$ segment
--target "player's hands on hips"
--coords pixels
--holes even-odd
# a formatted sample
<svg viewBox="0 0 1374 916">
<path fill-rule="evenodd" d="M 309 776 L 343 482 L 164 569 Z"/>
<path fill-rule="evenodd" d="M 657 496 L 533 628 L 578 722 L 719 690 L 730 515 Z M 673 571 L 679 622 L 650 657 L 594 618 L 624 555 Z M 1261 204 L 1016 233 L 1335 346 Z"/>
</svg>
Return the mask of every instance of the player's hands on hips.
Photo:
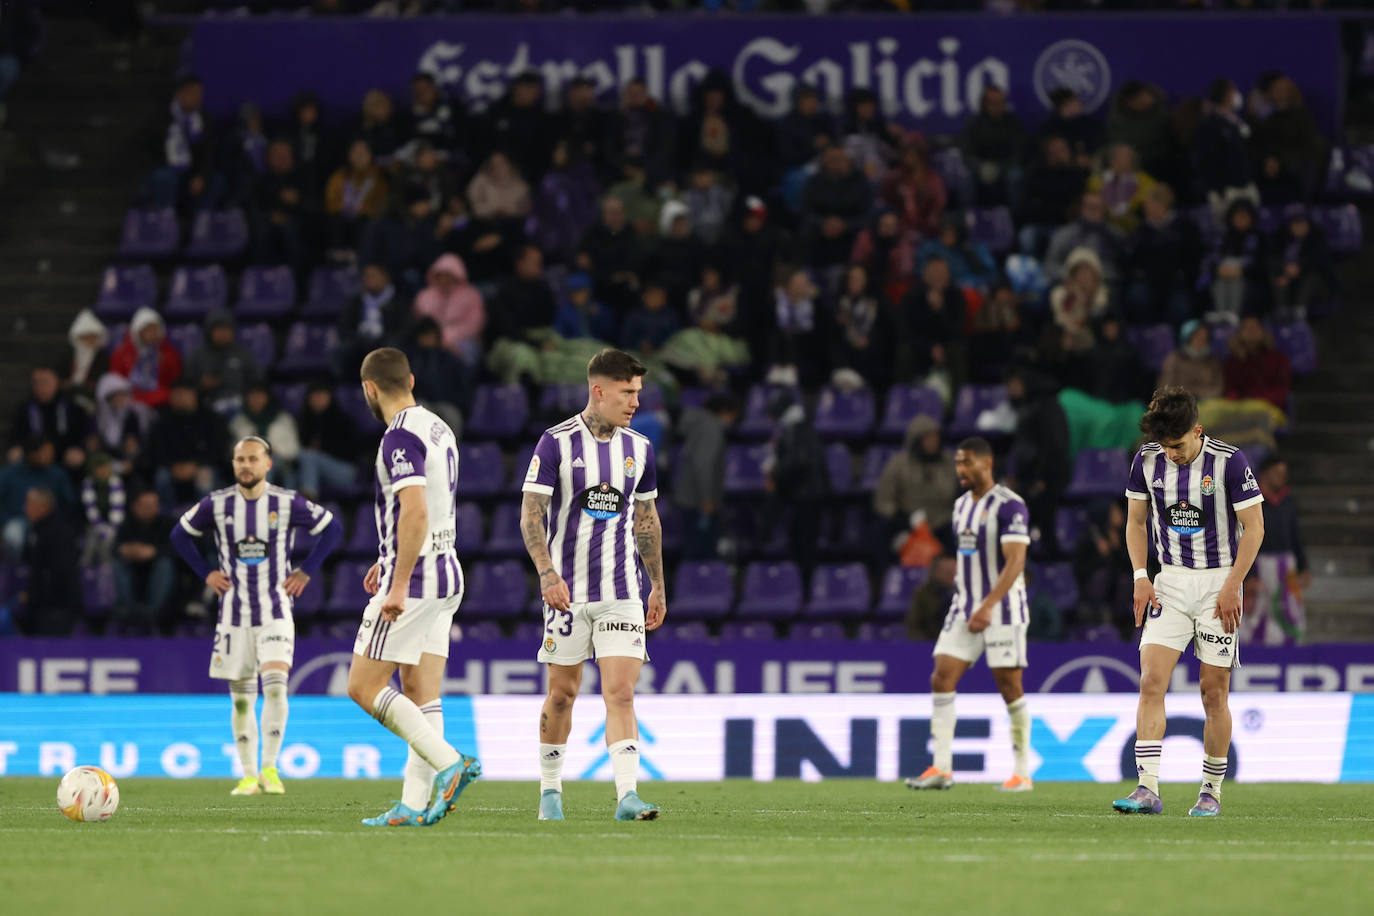
<svg viewBox="0 0 1374 916">
<path fill-rule="evenodd" d="M 1239 625 L 1241 617 L 1241 594 L 1239 588 L 1233 589 L 1223 587 L 1219 595 L 1217 607 L 1213 615 L 1222 621 L 1224 631 L 1229 634 L 1235 632 Z"/>
<path fill-rule="evenodd" d="M 968 628 L 971 633 L 978 633 L 987 629 L 990 625 L 992 621 L 992 609 L 990 605 L 984 604 L 980 604 L 977 610 L 970 617 L 968 621 Z"/>
<path fill-rule="evenodd" d="M 377 594 L 380 584 L 380 563 L 374 563 L 369 569 L 365 575 L 363 585 L 366 592 L 371 595 Z"/>
<path fill-rule="evenodd" d="M 206 584 L 212 588 L 218 595 L 222 596 L 229 592 L 232 588 L 232 583 L 230 579 L 226 574 L 219 570 L 215 570 L 208 575 L 205 580 Z"/>
<path fill-rule="evenodd" d="M 567 584 L 554 569 L 550 568 L 543 571 L 540 575 L 540 586 L 543 599 L 547 606 L 556 610 L 563 611 L 570 611 L 570 594 Z"/>
<path fill-rule="evenodd" d="M 1133 596 L 1133 606 L 1135 625 L 1138 627 L 1143 625 L 1145 612 L 1149 609 L 1161 607 L 1152 583 L 1148 578 L 1141 578 L 1134 581 Z"/>
<path fill-rule="evenodd" d="M 296 569 L 289 574 L 284 584 L 284 590 L 287 595 L 293 598 L 297 598 L 302 594 L 309 582 L 311 577 L 302 570 Z"/>
<path fill-rule="evenodd" d="M 655 587 L 651 591 L 648 597 L 647 607 L 646 630 L 651 631 L 659 627 L 663 622 L 666 615 L 666 605 L 662 589 Z"/>
<path fill-rule="evenodd" d="M 387 594 L 381 608 L 381 616 L 384 621 L 393 622 L 405 611 L 405 601 L 408 596 L 408 583 L 400 582 L 393 585 Z"/>
</svg>

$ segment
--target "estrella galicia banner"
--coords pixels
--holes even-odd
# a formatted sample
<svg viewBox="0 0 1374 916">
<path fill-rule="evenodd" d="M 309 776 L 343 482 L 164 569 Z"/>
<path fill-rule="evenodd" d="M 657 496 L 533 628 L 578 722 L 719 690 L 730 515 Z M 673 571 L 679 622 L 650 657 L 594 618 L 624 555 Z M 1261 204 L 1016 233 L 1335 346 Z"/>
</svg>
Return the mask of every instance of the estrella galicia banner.
<svg viewBox="0 0 1374 916">
<path fill-rule="evenodd" d="M 283 115 L 296 91 L 313 89 L 333 114 L 355 116 L 364 93 L 379 87 L 404 100 L 410 77 L 419 70 L 434 74 L 447 91 L 477 111 L 503 96 L 512 77 L 527 70 L 542 74 L 549 99 L 562 99 L 562 87 L 579 74 L 592 80 L 605 100 L 632 77 L 644 78 L 652 95 L 682 113 L 690 106 L 694 86 L 713 68 L 727 74 L 740 101 L 769 118 L 785 114 L 798 83 L 813 83 L 836 109 L 851 88 L 871 88 L 889 116 L 929 133 L 954 133 L 974 110 L 984 85 L 1007 86 L 1015 108 L 1033 124 L 1045 118 L 1050 91 L 1063 86 L 1078 92 L 1089 112 L 1104 115 L 1113 92 L 1129 79 L 1143 79 L 1162 87 L 1172 101 L 1203 94 L 1209 81 L 1224 74 L 1246 90 L 1265 71 L 1280 70 L 1297 81 L 1322 130 L 1332 134 L 1340 122 L 1340 22 L 1330 17 L 1291 15 L 1262 17 L 1113 15 L 1008 17 L 874 16 L 824 17 L 471 17 L 403 20 L 345 19 L 202 18 L 195 22 L 191 62 L 207 83 L 207 103 L 214 116 L 232 117 L 241 101 L 254 101 L 270 114 Z"/>
</svg>

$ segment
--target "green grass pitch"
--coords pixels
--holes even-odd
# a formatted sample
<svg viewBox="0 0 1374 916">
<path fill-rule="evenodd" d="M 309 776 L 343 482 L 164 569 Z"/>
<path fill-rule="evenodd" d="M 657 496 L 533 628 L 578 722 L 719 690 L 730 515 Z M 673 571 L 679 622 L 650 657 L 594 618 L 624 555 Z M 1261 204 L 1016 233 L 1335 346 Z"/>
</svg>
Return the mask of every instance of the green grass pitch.
<svg viewBox="0 0 1374 916">
<path fill-rule="evenodd" d="M 0 912 L 20 914 L 147 914 L 374 913 L 381 914 L 578 913 L 866 914 L 879 913 L 1022 914 L 1191 912 L 1213 914 L 1368 913 L 1374 861 L 1374 786 L 1229 785 L 1222 819 L 1187 818 L 1195 786 L 1166 785 L 1163 817 L 1117 816 L 1108 807 L 1129 785 L 1042 784 L 1031 794 L 1003 795 L 984 785 L 961 785 L 948 792 L 913 793 L 896 784 L 859 781 L 685 784 L 643 783 L 642 794 L 664 808 L 660 821 L 614 823 L 610 784 L 568 783 L 565 823 L 535 820 L 536 784 L 478 781 L 444 822 L 431 829 L 365 829 L 357 821 L 386 808 L 399 784 L 320 780 L 289 783 L 286 797 L 230 798 L 228 781 L 123 780 L 121 811 L 107 824 L 70 824 L 55 809 L 56 778 L 0 778 Z"/>
</svg>

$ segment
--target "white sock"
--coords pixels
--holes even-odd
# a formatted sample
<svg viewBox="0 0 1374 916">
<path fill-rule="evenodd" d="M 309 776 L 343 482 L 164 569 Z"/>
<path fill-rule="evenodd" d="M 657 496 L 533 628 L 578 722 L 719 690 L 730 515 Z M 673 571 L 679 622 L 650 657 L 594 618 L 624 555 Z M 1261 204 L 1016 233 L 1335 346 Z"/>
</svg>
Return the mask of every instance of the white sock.
<svg viewBox="0 0 1374 916">
<path fill-rule="evenodd" d="M 1159 789 L 1158 782 L 1163 740 L 1142 740 L 1137 738 L 1135 745 L 1135 752 L 1139 784 L 1158 794 Z"/>
<path fill-rule="evenodd" d="M 262 748 L 262 765 L 264 769 L 276 767 L 279 751 L 283 741 L 284 731 L 288 716 L 288 704 L 287 693 L 288 673 L 280 670 L 271 670 L 261 674 L 262 689 L 264 700 L 261 718 Z"/>
<path fill-rule="evenodd" d="M 933 742 L 933 764 L 937 770 L 946 773 L 952 772 L 952 742 L 955 725 L 955 692 L 932 694 L 931 734 Z"/>
<path fill-rule="evenodd" d="M 1010 718 L 1010 726 L 1014 759 L 1014 775 L 1029 779 L 1028 760 L 1030 729 L 1031 725 L 1028 707 L 1025 695 L 1006 705 Z"/>
<path fill-rule="evenodd" d="M 406 741 L 423 760 L 436 770 L 446 769 L 458 761 L 462 756 L 437 733 L 415 703 L 388 685 L 382 688 L 373 700 L 372 709 L 374 717 L 392 732 Z"/>
<path fill-rule="evenodd" d="M 540 787 L 541 792 L 549 790 L 562 792 L 562 773 L 564 762 L 566 758 L 566 744 L 552 744 L 540 743 L 539 748 L 541 775 Z"/>
<path fill-rule="evenodd" d="M 1201 791 L 1220 801 L 1223 781 L 1227 770 L 1227 758 L 1204 755 L 1203 776 Z"/>
<path fill-rule="evenodd" d="M 401 802 L 413 810 L 422 810 L 426 808 L 430 800 L 435 771 L 412 747 L 409 751 L 405 768 Z M 441 739 L 444 734 L 444 723 L 441 700 L 437 699 L 419 707 L 426 721 Z"/>
<path fill-rule="evenodd" d="M 637 790 L 637 773 L 640 756 L 638 746 L 638 739 L 624 739 L 608 746 L 615 781 L 617 800 L 621 799 L 627 794 Z"/>
<path fill-rule="evenodd" d="M 244 776 L 254 778 L 258 777 L 258 744 L 259 738 L 256 712 L 257 678 L 255 677 L 230 681 L 229 688 L 232 702 L 231 725 Z"/>
</svg>

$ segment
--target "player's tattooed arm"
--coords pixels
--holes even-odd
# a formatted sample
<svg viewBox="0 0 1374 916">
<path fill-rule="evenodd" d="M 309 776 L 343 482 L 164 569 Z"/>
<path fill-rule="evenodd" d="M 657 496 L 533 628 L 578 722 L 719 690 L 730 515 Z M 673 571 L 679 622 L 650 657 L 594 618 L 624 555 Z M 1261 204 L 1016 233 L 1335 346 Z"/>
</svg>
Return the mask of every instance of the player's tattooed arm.
<svg viewBox="0 0 1374 916">
<path fill-rule="evenodd" d="M 656 509 L 655 499 L 639 501 L 635 512 L 634 531 L 636 547 L 654 589 L 661 593 L 665 590 L 662 552 L 662 532 L 660 519 Z"/>
<path fill-rule="evenodd" d="M 522 497 L 521 520 L 521 531 L 524 544 L 541 579 L 541 585 L 546 573 L 554 573 L 546 539 L 546 515 L 551 499 L 549 495 L 529 492 L 525 492 Z"/>
</svg>

